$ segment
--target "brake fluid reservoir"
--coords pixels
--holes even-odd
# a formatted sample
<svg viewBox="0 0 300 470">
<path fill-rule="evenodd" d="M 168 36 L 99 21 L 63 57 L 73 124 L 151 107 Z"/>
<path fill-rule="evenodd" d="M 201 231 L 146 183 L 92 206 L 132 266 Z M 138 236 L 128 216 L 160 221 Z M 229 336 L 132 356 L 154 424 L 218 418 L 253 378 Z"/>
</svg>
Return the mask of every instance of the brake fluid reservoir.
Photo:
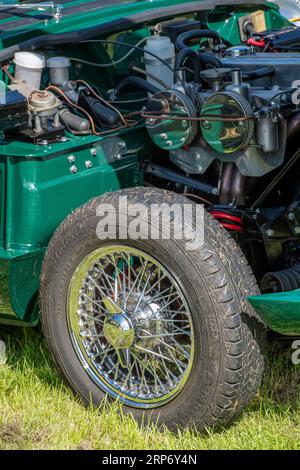
<svg viewBox="0 0 300 470">
<path fill-rule="evenodd" d="M 47 60 L 47 66 L 49 69 L 50 76 L 50 80 L 51 84 L 57 86 L 61 86 L 69 81 L 69 75 L 70 59 L 66 57 L 52 57 Z"/>
<path fill-rule="evenodd" d="M 15 79 L 17 80 L 26 81 L 33 89 L 39 90 L 41 83 L 42 72 L 45 67 L 45 59 L 43 55 L 36 53 L 29 52 L 25 51 L 22 51 L 15 53 L 14 57 L 15 69 Z"/>
<path fill-rule="evenodd" d="M 173 73 L 175 62 L 175 48 L 169 37 L 156 35 L 147 40 L 146 44 L 144 48 L 144 55 L 145 65 L 146 71 L 159 78 L 169 86 L 174 85 L 174 71 Z M 164 89 L 161 85 L 151 78 L 147 76 L 147 81 L 155 86 L 160 89 Z M 147 53 L 147 51 L 153 53 L 170 66 L 168 67 L 159 60 Z"/>
</svg>

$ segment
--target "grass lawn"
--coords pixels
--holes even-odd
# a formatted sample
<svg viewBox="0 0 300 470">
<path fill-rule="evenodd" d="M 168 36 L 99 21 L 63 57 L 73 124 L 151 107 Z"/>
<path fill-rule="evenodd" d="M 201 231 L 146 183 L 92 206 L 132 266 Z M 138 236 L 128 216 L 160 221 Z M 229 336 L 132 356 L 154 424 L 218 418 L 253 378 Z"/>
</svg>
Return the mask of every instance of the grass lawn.
<svg viewBox="0 0 300 470">
<path fill-rule="evenodd" d="M 46 348 L 39 330 L 0 327 L 0 338 L 6 342 L 8 350 L 7 364 L 0 367 L 0 449 L 159 449 L 186 450 L 201 449 L 300 449 L 300 367 L 292 365 L 290 359 L 292 351 L 288 342 L 272 342 L 269 348 L 268 363 L 265 380 L 260 391 L 238 422 L 234 423 L 229 429 L 203 437 L 191 429 L 175 435 L 167 430 L 158 430 L 154 428 L 140 429 L 132 419 L 120 416 L 114 407 L 109 410 L 107 406 L 100 410 L 86 410 L 62 382 L 51 365 Z"/>
</svg>

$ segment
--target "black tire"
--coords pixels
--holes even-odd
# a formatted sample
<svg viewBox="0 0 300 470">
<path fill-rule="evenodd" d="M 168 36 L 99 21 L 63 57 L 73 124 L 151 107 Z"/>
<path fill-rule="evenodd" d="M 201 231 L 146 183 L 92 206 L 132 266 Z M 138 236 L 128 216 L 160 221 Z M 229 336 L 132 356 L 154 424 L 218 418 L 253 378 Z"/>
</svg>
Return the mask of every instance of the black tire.
<svg viewBox="0 0 300 470">
<path fill-rule="evenodd" d="M 195 354 L 191 373 L 179 395 L 165 405 L 147 412 L 124 405 L 124 412 L 130 412 L 139 421 L 150 419 L 159 424 L 165 424 L 171 428 L 196 425 L 199 430 L 227 425 L 239 415 L 255 394 L 260 384 L 264 368 L 265 328 L 248 302 L 247 297 L 258 293 L 256 281 L 242 252 L 232 237 L 209 214 L 205 212 L 205 242 L 203 247 L 196 251 L 186 251 L 184 243 L 178 240 L 126 240 L 126 245 L 132 245 L 157 258 L 168 269 L 172 270 L 181 282 L 192 313 L 195 336 Z M 54 235 L 49 245 L 42 268 L 40 293 L 41 319 L 44 334 L 58 370 L 76 394 L 80 395 L 86 403 L 100 404 L 105 395 L 84 370 L 74 350 L 68 329 L 66 307 L 68 289 L 72 275 L 81 260 L 90 252 L 103 244 L 96 236 L 96 226 L 99 220 L 95 213 L 99 203 L 108 203 L 118 207 L 118 196 L 127 195 L 128 205 L 138 203 L 149 205 L 153 203 L 191 203 L 186 199 L 174 193 L 157 189 L 137 188 L 108 194 L 92 200 L 74 212 L 63 222 Z"/>
</svg>

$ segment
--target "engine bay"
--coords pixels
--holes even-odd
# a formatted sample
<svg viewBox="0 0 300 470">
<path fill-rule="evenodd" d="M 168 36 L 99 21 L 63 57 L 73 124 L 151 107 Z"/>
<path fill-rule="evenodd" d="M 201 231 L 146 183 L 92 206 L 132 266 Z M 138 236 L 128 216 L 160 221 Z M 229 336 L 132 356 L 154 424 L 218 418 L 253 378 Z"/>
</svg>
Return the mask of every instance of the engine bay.
<svg viewBox="0 0 300 470">
<path fill-rule="evenodd" d="M 297 182 L 299 171 L 297 144 L 300 127 L 300 82 L 297 77 L 300 66 L 300 29 L 293 27 L 277 31 L 260 31 L 266 26 L 258 13 L 250 18 L 246 17 L 239 23 L 241 43 L 233 46 L 199 20 L 188 18 L 171 19 L 140 29 L 123 32 L 108 38 L 98 37 L 80 41 L 77 45 L 46 45 L 17 51 L 2 63 L 3 82 L 0 121 L 3 142 L 15 141 L 26 142 L 44 149 L 74 139 L 79 140 L 91 136 L 101 139 L 122 134 L 122 145 L 126 146 L 126 136 L 141 132 L 151 145 L 146 144 L 139 164 L 146 184 L 158 186 L 182 193 L 205 204 L 207 209 L 238 240 L 266 291 L 272 289 L 264 276 L 271 269 L 289 269 L 300 262 L 300 251 L 294 239 L 298 237 L 299 193 Z M 262 242 L 266 251 L 261 255 Z"/>
<path fill-rule="evenodd" d="M 296 52 L 298 28 L 275 35 L 272 43 L 270 31 L 255 40 L 251 37 L 241 45 L 228 47 L 216 31 L 206 29 L 200 21 L 189 19 L 177 19 L 159 23 L 143 33 L 143 38 L 133 44 L 135 33 L 127 32 L 119 34 L 116 39 L 92 39 L 79 44 L 83 54 L 98 49 L 97 54 L 110 57 L 111 61 L 106 63 L 94 63 L 80 57 L 74 58 L 64 55 L 53 55 L 53 46 L 36 52 L 20 51 L 3 64 L 2 71 L 6 84 L 1 105 L 3 120 L 1 130 L 8 137 L 13 133 L 38 145 L 56 142 L 67 132 L 76 135 L 94 134 L 100 136 L 139 124 L 144 121 L 151 138 L 158 147 L 169 152 L 172 160 L 180 166 L 187 164 L 192 174 L 203 174 L 214 160 L 234 161 L 244 176 L 261 176 L 280 165 L 286 142 L 284 135 L 287 119 L 298 110 L 297 73 L 300 63 L 300 52 Z M 201 152 L 201 157 L 197 164 L 192 165 L 192 160 L 198 160 L 191 155 Z M 124 113 L 122 107 L 126 103 L 134 112 Z M 287 40 L 290 36 L 295 40 L 292 44 Z M 290 51 L 278 51 L 281 47 Z M 150 114 L 161 114 L 151 118 Z M 9 119 L 3 119 L 7 112 Z"/>
</svg>

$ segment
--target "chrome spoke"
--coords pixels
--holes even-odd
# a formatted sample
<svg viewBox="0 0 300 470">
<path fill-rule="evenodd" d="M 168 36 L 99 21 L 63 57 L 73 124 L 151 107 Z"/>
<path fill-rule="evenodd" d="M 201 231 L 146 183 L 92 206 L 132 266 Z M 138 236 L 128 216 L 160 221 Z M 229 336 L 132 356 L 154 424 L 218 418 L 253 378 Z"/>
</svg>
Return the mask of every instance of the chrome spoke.
<svg viewBox="0 0 300 470">
<path fill-rule="evenodd" d="M 146 336 L 140 335 L 139 337 L 140 339 L 147 338 L 152 338 L 169 337 L 178 336 L 178 335 L 182 336 L 182 334 L 189 335 L 190 335 L 190 332 L 183 332 L 185 333 L 177 332 L 172 332 L 168 333 L 163 333 L 154 335 L 152 334 L 148 334 Z M 148 332 L 144 330 L 147 334 L 148 333 Z"/>
<path fill-rule="evenodd" d="M 145 295 L 151 294 L 150 293 L 150 292 L 157 288 L 160 290 L 160 285 L 162 281 L 166 278 L 166 276 L 164 273 L 145 293 Z"/>
<path fill-rule="evenodd" d="M 177 395 L 186 382 L 191 370 L 194 351 L 193 327 L 188 305 L 176 279 L 154 258 L 134 248 L 113 246 L 101 248 L 90 254 L 74 274 L 70 288 L 70 317 L 69 322 L 75 349 L 80 360 L 84 361 L 84 369 L 100 387 L 127 404 L 138 407 L 153 407 L 160 406 Z"/>
<path fill-rule="evenodd" d="M 130 350 L 128 349 L 117 349 L 116 351 L 118 356 L 119 362 L 123 368 L 129 368 L 130 362 Z"/>
<path fill-rule="evenodd" d="M 131 289 L 128 294 L 127 299 L 128 301 L 128 299 L 133 292 L 135 288 L 136 289 L 138 290 L 140 285 L 142 281 L 142 278 L 144 274 L 146 269 L 146 265 L 144 265 L 143 270 L 139 272 L 137 277 L 136 278 L 134 283 L 131 288 Z"/>
<path fill-rule="evenodd" d="M 154 351 L 152 351 L 141 346 L 138 346 L 137 344 L 136 349 L 137 349 L 141 351 L 145 352 L 152 355 L 165 360 L 170 361 L 170 358 L 167 357 L 160 353 L 158 353 Z M 172 360 L 171 362 L 173 362 Z"/>
<path fill-rule="evenodd" d="M 177 349 L 173 346 L 167 343 L 161 339 L 157 339 L 157 340 L 159 343 L 167 348 L 172 351 L 177 352 Z M 180 345 L 178 348 L 185 357 L 187 358 L 189 357 L 189 353 Z"/>
<path fill-rule="evenodd" d="M 126 309 L 127 302 L 127 298 L 126 291 L 127 291 L 126 284 L 125 266 L 125 264 L 123 261 L 122 277 L 122 281 L 123 299 L 123 306 L 124 312 Z"/>
<path fill-rule="evenodd" d="M 88 295 L 84 293 L 81 295 L 85 295 L 83 296 L 88 299 L 88 301 L 92 303 L 102 310 L 105 314 L 106 312 L 106 311 L 99 303 L 88 296 Z"/>
<path fill-rule="evenodd" d="M 82 317 L 83 317 L 101 325 L 103 325 L 104 321 L 99 318 L 93 316 L 93 315 L 85 313 L 86 312 L 81 312 L 77 314 Z"/>
<path fill-rule="evenodd" d="M 112 277 L 107 274 L 103 268 L 98 269 L 96 268 L 95 267 L 96 272 L 97 272 L 102 276 L 100 277 L 104 277 L 104 278 L 107 283 L 111 293 L 113 293 L 114 289 L 112 284 L 111 281 L 114 281 Z"/>
</svg>

